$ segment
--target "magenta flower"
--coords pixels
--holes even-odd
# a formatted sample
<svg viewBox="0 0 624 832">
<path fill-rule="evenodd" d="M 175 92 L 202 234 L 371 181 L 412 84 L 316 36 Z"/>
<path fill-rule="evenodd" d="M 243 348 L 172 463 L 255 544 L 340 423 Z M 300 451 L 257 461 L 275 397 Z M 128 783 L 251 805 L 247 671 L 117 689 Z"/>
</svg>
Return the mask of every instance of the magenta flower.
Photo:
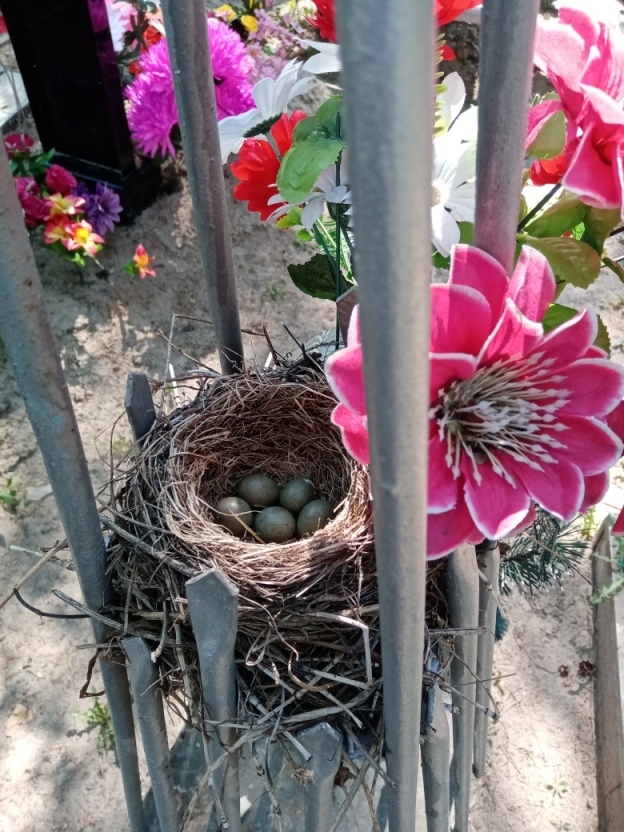
<svg viewBox="0 0 624 832">
<path fill-rule="evenodd" d="M 597 330 L 596 316 L 588 309 L 546 335 L 540 323 L 555 294 L 555 278 L 544 256 L 525 246 L 510 281 L 501 266 L 487 254 L 468 246 L 457 246 L 453 249 L 449 284 L 431 286 L 432 303 L 428 523 L 428 557 L 444 556 L 461 544 L 509 536 L 532 522 L 535 502 L 565 522 L 602 498 L 608 487 L 608 469 L 621 457 L 622 442 L 606 424 L 606 417 L 620 402 L 624 394 L 624 370 L 611 362 L 593 344 Z M 346 448 L 362 463 L 369 462 L 361 346 L 356 318 L 349 331 L 349 346 L 333 355 L 327 362 L 327 376 L 340 402 L 333 415 L 333 421 L 341 428 Z"/>
<path fill-rule="evenodd" d="M 171 67 L 166 40 L 162 39 L 139 57 L 140 74 L 124 91 L 130 103 L 128 120 L 132 136 L 139 150 L 149 156 L 165 155 L 169 153 L 175 157 L 175 149 L 171 139 L 171 132 L 178 122 Z M 222 22 L 211 17 L 208 21 L 218 118 L 239 114 L 253 107 L 249 77 L 253 64 L 239 35 Z"/>
<path fill-rule="evenodd" d="M 560 6 L 558 19 L 540 19 L 536 40 L 535 59 L 537 66 L 549 77 L 560 99 L 542 101 L 530 110 L 527 148 L 533 142 L 548 120 L 558 111 L 563 111 L 567 120 L 566 142 L 560 161 L 565 172 L 562 183 L 565 188 L 578 194 L 587 204 L 601 208 L 618 208 L 624 213 L 623 183 L 624 135 L 624 37 L 613 20 L 599 20 L 581 8 L 581 3 L 577 1 Z"/>
<path fill-rule="evenodd" d="M 45 184 L 51 193 L 59 193 L 63 196 L 67 196 L 76 186 L 77 182 L 75 178 L 67 169 L 62 166 L 57 164 L 52 164 L 47 170 L 45 176 Z"/>
</svg>

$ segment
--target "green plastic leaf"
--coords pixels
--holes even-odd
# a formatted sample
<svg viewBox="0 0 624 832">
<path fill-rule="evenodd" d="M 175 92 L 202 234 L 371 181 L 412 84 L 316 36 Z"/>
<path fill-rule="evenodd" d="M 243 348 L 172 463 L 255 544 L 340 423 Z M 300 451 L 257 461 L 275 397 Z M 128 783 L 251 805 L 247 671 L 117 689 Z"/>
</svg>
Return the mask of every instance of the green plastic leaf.
<svg viewBox="0 0 624 832">
<path fill-rule="evenodd" d="M 339 117 L 341 112 L 342 102 L 342 96 L 332 96 L 321 105 L 315 114 L 299 122 L 296 126 L 293 132 L 293 144 L 296 144 L 307 139 L 314 134 L 319 134 L 328 138 L 342 138 L 342 136 L 337 134 L 337 129 L 343 121 Z"/>
<path fill-rule="evenodd" d="M 293 146 L 285 155 L 280 166 L 277 178 L 278 190 L 285 201 L 294 204 L 299 204 L 310 194 L 320 174 L 330 165 L 336 162 L 344 146 L 344 141 L 337 139 L 314 134 L 303 141 Z"/>
<path fill-rule="evenodd" d="M 611 232 L 617 227 L 620 222 L 620 211 L 594 208 L 587 208 L 584 222 L 585 228 L 582 240 L 596 250 L 599 255 L 602 255 L 605 241 Z"/>
<path fill-rule="evenodd" d="M 276 223 L 276 227 L 281 228 L 290 228 L 296 226 L 301 225 L 301 208 L 298 207 L 294 207 L 284 216 L 279 219 Z"/>
<path fill-rule="evenodd" d="M 519 240 L 541 252 L 547 259 L 553 271 L 558 282 L 569 283 L 580 288 L 586 288 L 594 282 L 600 272 L 601 264 L 601 258 L 593 248 L 581 241 L 576 240 L 572 237 L 555 237 L 537 238 L 527 235 L 519 235 Z"/>
<path fill-rule="evenodd" d="M 560 326 L 578 314 L 578 310 L 556 303 L 551 304 L 542 321 L 544 332 L 548 332 Z M 598 331 L 594 344 L 605 351 L 609 356 L 611 349 L 610 338 L 606 327 L 602 319 L 598 316 Z"/>
<path fill-rule="evenodd" d="M 307 229 L 301 228 L 296 232 L 296 236 L 300 241 L 305 242 L 310 242 L 315 239 L 314 235 L 310 233 Z"/>
<path fill-rule="evenodd" d="M 624 268 L 617 262 L 607 257 L 603 257 L 603 264 L 618 276 L 618 277 L 624 284 Z"/>
<path fill-rule="evenodd" d="M 315 255 L 307 263 L 300 265 L 288 265 L 288 271 L 296 287 L 306 294 L 315 298 L 336 301 L 336 277 L 329 260 L 325 255 L 320 253 Z"/>
<path fill-rule="evenodd" d="M 588 207 L 574 194 L 565 192 L 556 203 L 551 206 L 527 226 L 525 230 L 528 235 L 541 238 L 548 237 L 558 237 L 571 230 L 584 220 Z"/>
<path fill-rule="evenodd" d="M 566 123 L 563 111 L 558 111 L 549 118 L 535 140 L 527 150 L 527 155 L 545 159 L 553 159 L 561 153 L 565 144 Z"/>
</svg>

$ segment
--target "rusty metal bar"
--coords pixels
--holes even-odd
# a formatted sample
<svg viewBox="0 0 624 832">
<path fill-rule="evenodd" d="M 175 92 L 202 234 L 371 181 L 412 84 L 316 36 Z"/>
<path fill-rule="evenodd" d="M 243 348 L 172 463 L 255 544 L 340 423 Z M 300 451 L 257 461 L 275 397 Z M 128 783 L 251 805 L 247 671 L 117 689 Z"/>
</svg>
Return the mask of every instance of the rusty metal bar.
<svg viewBox="0 0 624 832">
<path fill-rule="evenodd" d="M 106 577 L 106 550 L 85 455 L 55 340 L 45 306 L 43 292 L 3 144 L 0 142 L 0 325 L 0 334 L 39 446 L 76 567 L 85 603 L 93 611 L 112 601 L 111 587 Z M 137 754 L 127 677 L 123 667 L 101 663 L 101 669 L 114 728 L 122 777 L 132 832 L 145 832 Z M 92 621 L 96 643 L 103 643 L 108 637 L 107 627 Z"/>
<path fill-rule="evenodd" d="M 497 546 L 491 550 L 489 547 L 484 549 L 477 549 L 477 562 L 482 575 L 479 586 L 479 627 L 486 629 L 478 637 L 477 666 L 477 676 L 478 680 L 476 694 L 477 709 L 475 715 L 473 774 L 479 778 L 485 775 L 488 727 L 490 718 L 483 708 L 490 708 L 490 693 L 492 681 L 499 572 L 500 566 L 500 553 Z"/>
<path fill-rule="evenodd" d="M 217 114 L 204 0 L 163 0 L 162 5 L 168 47 L 171 60 L 182 141 L 196 222 L 202 267 L 208 290 L 209 303 L 222 370 L 226 375 L 237 371 L 242 367 L 243 353 L 229 222 L 219 140 Z"/>
<path fill-rule="evenodd" d="M 453 629 L 475 629 L 475 635 L 465 634 L 455 640 L 455 653 L 451 665 L 452 702 L 454 707 L 453 720 L 453 753 L 450 775 L 450 798 L 455 810 L 454 832 L 468 832 L 468 827 L 472 763 L 473 759 L 474 707 L 476 683 L 479 606 L 479 576 L 474 546 L 462 545 L 449 556 L 447 570 L 447 598 L 449 610 L 449 626 Z"/>
<path fill-rule="evenodd" d="M 434 20 L 432 0 L 387 0 L 380 15 L 380 0 L 339 0 L 338 17 L 345 99 L 345 120 L 354 211 L 354 225 L 368 415 L 382 641 L 387 768 L 396 788 L 389 790 L 389 832 L 415 832 L 422 680 L 426 533 L 431 242 L 430 229 L 433 106 Z"/>
<path fill-rule="evenodd" d="M 145 756 L 152 786 L 152 790 L 161 832 L 178 832 L 180 820 L 171 767 L 159 674 L 156 663 L 152 661 L 150 648 L 142 638 L 135 636 L 122 638 L 122 645 L 127 654 L 128 662 L 127 667 L 140 729 Z"/>
<path fill-rule="evenodd" d="M 222 755 L 223 750 L 233 746 L 239 736 L 237 730 L 213 723 L 230 723 L 237 720 L 237 698 L 234 654 L 238 617 L 238 590 L 218 569 L 211 569 L 188 581 L 186 585 L 189 612 L 197 644 L 205 709 L 210 723 L 207 727 L 210 735 L 209 752 L 213 762 Z M 238 752 L 232 752 L 226 764 L 214 773 L 215 790 L 220 797 L 230 832 L 241 832 Z"/>
<path fill-rule="evenodd" d="M 312 772 L 312 778 L 305 786 L 305 832 L 328 832 L 332 824 L 332 802 L 334 781 L 339 769 L 341 758 L 342 736 L 338 731 L 327 723 L 323 722 L 297 733 L 298 739 L 312 755 L 311 759 L 305 763 L 305 768 Z"/>
<path fill-rule="evenodd" d="M 511 3 L 507 0 L 485 0 L 482 13 L 479 76 L 479 126 L 477 154 L 475 245 L 492 255 L 510 274 L 513 267 L 519 211 L 528 109 L 530 100 L 536 20 L 539 9 L 539 0 L 525 0 Z"/>
</svg>

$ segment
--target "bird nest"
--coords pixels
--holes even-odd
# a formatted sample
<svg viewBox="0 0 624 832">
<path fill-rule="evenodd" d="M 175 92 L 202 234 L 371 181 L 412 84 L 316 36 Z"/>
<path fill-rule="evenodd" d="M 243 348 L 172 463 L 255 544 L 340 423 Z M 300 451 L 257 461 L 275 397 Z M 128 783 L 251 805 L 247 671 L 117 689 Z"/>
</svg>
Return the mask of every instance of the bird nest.
<svg viewBox="0 0 624 832">
<path fill-rule="evenodd" d="M 138 633 L 151 640 L 160 665 L 162 685 L 168 701 L 190 724 L 202 725 L 198 659 L 185 596 L 185 580 L 216 566 L 240 591 L 236 656 L 240 727 L 262 725 L 273 737 L 321 719 L 335 718 L 360 736 L 365 732 L 379 738 L 381 707 L 381 658 L 373 528 L 368 471 L 345 453 L 339 432 L 329 421 L 335 400 L 323 376 L 313 369 L 281 367 L 204 380 L 194 400 L 168 414 L 161 413 L 141 447 L 135 449 L 116 485 L 106 525 L 113 531 L 110 547 L 110 571 L 119 596 L 125 631 Z M 214 507 L 246 474 L 264 472 L 280 483 L 301 475 L 313 481 L 320 496 L 337 506 L 333 520 L 310 537 L 279 544 L 262 544 L 249 535 L 238 539 L 216 522 Z M 438 627 L 445 625 L 445 601 L 436 588 L 437 567 L 429 574 L 428 625 Z"/>
</svg>

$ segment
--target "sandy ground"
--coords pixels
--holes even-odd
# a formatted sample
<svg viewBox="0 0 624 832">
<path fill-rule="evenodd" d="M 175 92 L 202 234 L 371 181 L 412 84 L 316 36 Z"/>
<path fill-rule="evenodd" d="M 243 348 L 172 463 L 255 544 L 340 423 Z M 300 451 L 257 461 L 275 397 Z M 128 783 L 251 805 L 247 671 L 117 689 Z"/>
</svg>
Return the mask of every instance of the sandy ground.
<svg viewBox="0 0 624 832">
<path fill-rule="evenodd" d="M 532 599 L 514 595 L 504 604 L 512 626 L 495 653 L 495 691 L 502 717 L 492 730 L 487 775 L 473 790 L 473 829 L 500 832 L 564 830 L 587 832 L 596 829 L 591 679 L 578 676 L 579 661 L 591 660 L 591 617 L 587 562 L 580 575 L 566 581 L 564 592 L 543 593 Z M 36 251 L 50 313 L 96 488 L 106 481 L 107 431 L 122 414 L 126 373 L 137 369 L 161 379 L 165 370 L 166 344 L 157 331 L 169 332 L 172 312 L 210 319 L 200 271 L 187 182 L 183 177 L 178 192 L 162 196 L 131 228 L 118 229 L 102 258 L 109 276 L 98 278 L 96 269 L 88 269 L 83 277 L 38 246 Z M 77 698 L 91 650 L 78 648 L 92 639 L 86 622 L 40 619 L 13 601 L 0 614 L 0 832 L 124 832 L 127 828 L 119 773 L 113 752 L 97 754 L 97 731 L 88 727 L 85 716 L 92 702 Z M 293 348 L 282 321 L 301 339 L 332 326 L 332 305 L 305 297 L 291 285 L 285 265 L 308 257 L 305 246 L 295 244 L 290 233 L 264 227 L 239 204 L 231 203 L 231 220 L 243 328 L 258 332 L 266 323 L 279 351 Z M 28 556 L 8 551 L 10 543 L 34 549 L 63 537 L 53 498 L 45 495 L 47 479 L 24 409 L 6 364 L 0 364 L 0 487 L 13 474 L 21 494 L 34 500 L 13 514 L 0 507 L 0 595 L 32 565 Z M 577 292 L 573 299 L 598 306 L 612 334 L 615 359 L 624 361 L 624 288 L 613 275 L 606 275 L 585 295 Z M 50 591 L 55 586 L 76 597 L 80 595 L 74 573 L 50 565 L 23 590 L 28 602 L 49 611 L 66 612 Z M 216 367 L 211 326 L 183 319 L 176 327 L 175 342 L 184 351 Z M 157 279 L 141 281 L 121 270 L 139 241 L 156 257 Z M 263 362 L 267 352 L 263 339 L 245 336 L 246 355 Z M 122 418 L 117 434 L 116 450 L 121 452 L 131 436 Z M 174 355 L 173 364 L 178 375 L 190 366 L 186 360 Z M 569 667 L 567 677 L 558 672 L 561 665 Z"/>
</svg>

